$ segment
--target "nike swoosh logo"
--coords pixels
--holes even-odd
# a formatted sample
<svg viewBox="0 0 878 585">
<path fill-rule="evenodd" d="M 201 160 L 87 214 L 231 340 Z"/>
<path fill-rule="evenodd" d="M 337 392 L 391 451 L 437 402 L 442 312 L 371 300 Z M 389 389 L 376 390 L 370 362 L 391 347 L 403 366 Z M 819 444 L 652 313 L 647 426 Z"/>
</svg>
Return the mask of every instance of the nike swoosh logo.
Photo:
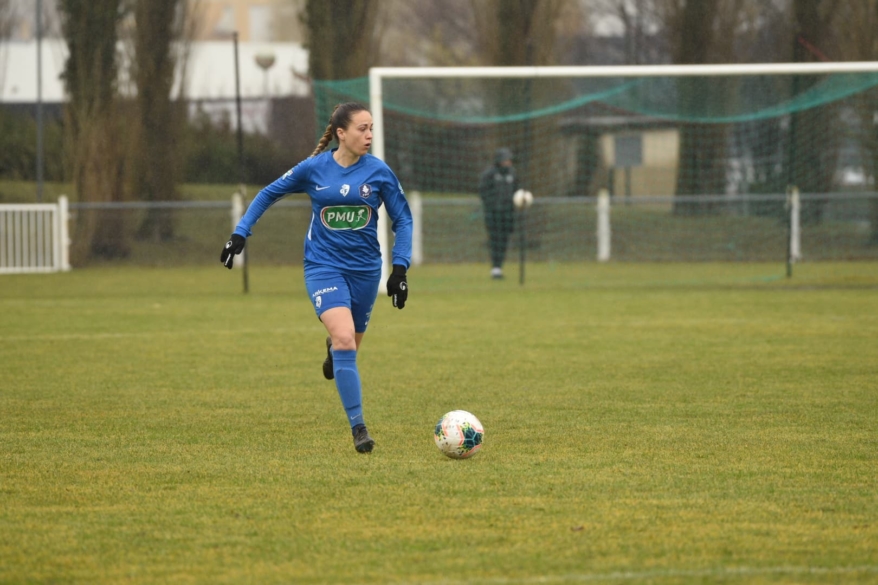
<svg viewBox="0 0 878 585">
<path fill-rule="evenodd" d="M 315 191 L 319 191 L 330 188 L 328 187 L 330 186 L 326 186 L 322 187 L 316 187 Z"/>
</svg>

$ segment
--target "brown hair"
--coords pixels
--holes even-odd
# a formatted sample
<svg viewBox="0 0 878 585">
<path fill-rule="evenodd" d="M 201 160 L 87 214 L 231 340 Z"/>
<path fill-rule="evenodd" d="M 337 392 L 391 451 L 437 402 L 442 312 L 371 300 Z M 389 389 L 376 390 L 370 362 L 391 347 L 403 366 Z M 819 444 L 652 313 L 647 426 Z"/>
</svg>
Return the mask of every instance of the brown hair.
<svg viewBox="0 0 878 585">
<path fill-rule="evenodd" d="M 333 139 L 337 139 L 337 129 L 342 128 L 347 128 L 351 121 L 353 114 L 362 111 L 369 111 L 364 105 L 356 102 L 348 102 L 336 105 L 330 117 L 330 121 L 311 156 L 312 157 L 320 154 Z"/>
</svg>

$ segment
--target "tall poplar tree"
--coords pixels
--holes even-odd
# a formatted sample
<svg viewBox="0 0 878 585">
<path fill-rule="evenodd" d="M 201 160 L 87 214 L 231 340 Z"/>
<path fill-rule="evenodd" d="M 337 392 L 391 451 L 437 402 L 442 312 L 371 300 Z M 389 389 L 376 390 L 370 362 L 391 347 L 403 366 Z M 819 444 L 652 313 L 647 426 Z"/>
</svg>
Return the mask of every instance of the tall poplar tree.
<svg viewBox="0 0 878 585">
<path fill-rule="evenodd" d="M 676 195 L 715 195 L 725 193 L 726 129 L 724 125 L 698 124 L 692 123 L 681 126 L 679 164 L 678 169 Z M 713 62 L 715 36 L 718 28 L 719 0 L 701 0 L 697 2 L 687 2 L 679 11 L 673 28 L 674 44 L 674 61 L 679 64 L 703 64 Z M 677 80 L 682 104 L 710 103 L 715 99 L 723 99 L 722 95 L 711 96 L 715 86 L 709 79 L 684 77 Z M 709 206 L 677 201 L 674 207 L 675 214 L 692 215 L 711 212 Z"/>
<path fill-rule="evenodd" d="M 484 0 L 472 4 L 476 26 L 481 44 L 481 61 L 491 66 L 541 66 L 557 64 L 558 21 L 564 3 L 560 0 Z M 512 112 L 533 111 L 546 102 L 557 102 L 562 91 L 558 82 L 543 80 L 536 84 L 532 79 L 505 79 L 497 85 L 499 92 L 495 98 L 494 113 L 500 115 Z M 526 120 L 521 123 L 521 128 L 509 131 L 509 137 L 495 136 L 496 147 L 512 148 L 515 164 L 526 183 L 533 170 L 547 167 L 551 152 L 533 147 L 531 138 L 536 130 L 536 125 L 548 123 L 546 119 Z"/>
<path fill-rule="evenodd" d="M 117 113 L 117 28 L 122 16 L 120 0 L 59 0 L 63 32 L 69 51 L 63 74 L 65 86 L 69 99 L 65 112 L 71 173 L 78 198 L 83 202 L 108 202 L 122 199 L 124 192 L 124 149 L 119 149 L 119 138 L 122 131 Z M 129 253 L 128 236 L 124 223 L 119 215 L 106 210 L 95 209 L 79 212 L 74 229 L 71 260 L 74 265 L 95 257 L 104 258 L 124 257 Z"/>
<path fill-rule="evenodd" d="M 840 147 L 834 121 L 837 114 L 836 106 L 830 104 L 791 114 L 786 167 L 788 184 L 796 186 L 802 193 L 826 193 L 831 191 Z M 794 38 L 790 40 L 793 47 L 793 62 L 816 62 L 832 58 L 827 55 L 837 53 L 833 46 L 833 18 L 836 3 L 832 0 L 793 0 Z M 825 201 L 811 200 L 802 210 L 802 223 L 818 223 L 822 218 Z M 816 83 L 818 79 L 791 76 L 791 94 L 798 95 Z"/>
<path fill-rule="evenodd" d="M 380 46 L 379 5 L 378 0 L 307 0 L 302 17 L 307 33 L 306 45 L 309 50 L 309 71 L 311 78 L 318 80 L 350 79 L 367 75 L 369 67 L 376 63 Z"/>
<path fill-rule="evenodd" d="M 173 100 L 172 91 L 177 61 L 174 51 L 177 42 L 182 38 L 188 12 L 185 0 L 137 0 L 134 9 L 135 24 L 134 39 L 134 65 L 132 75 L 136 85 L 135 114 L 133 128 L 131 189 L 134 197 L 147 201 L 178 200 L 179 196 L 177 186 L 181 173 L 181 131 L 186 117 L 185 102 Z M 172 238 L 174 234 L 173 217 L 170 209 L 150 209 L 136 231 L 138 238 L 164 241 Z"/>
</svg>

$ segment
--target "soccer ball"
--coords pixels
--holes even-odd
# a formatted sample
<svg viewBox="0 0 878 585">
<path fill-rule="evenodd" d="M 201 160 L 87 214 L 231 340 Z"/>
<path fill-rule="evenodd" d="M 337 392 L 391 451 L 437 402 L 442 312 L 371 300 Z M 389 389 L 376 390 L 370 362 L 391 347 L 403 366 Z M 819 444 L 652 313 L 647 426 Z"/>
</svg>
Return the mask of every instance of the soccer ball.
<svg viewBox="0 0 878 585">
<path fill-rule="evenodd" d="M 518 189 L 513 195 L 513 203 L 515 207 L 519 209 L 526 208 L 531 206 L 533 202 L 533 196 L 531 192 L 522 189 Z"/>
<path fill-rule="evenodd" d="M 436 424 L 434 432 L 434 440 L 439 450 L 445 455 L 451 458 L 458 459 L 468 458 L 479 452 L 483 443 L 484 431 L 482 424 L 473 414 L 462 410 L 456 410 L 446 413 Z"/>
</svg>

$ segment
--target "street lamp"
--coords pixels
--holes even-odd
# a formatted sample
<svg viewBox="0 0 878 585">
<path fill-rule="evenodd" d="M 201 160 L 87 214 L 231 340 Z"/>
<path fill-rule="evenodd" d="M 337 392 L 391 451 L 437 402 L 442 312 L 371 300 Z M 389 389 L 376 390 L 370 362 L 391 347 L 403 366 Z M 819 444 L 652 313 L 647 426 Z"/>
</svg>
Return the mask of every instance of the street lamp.
<svg viewBox="0 0 878 585">
<path fill-rule="evenodd" d="M 274 53 L 258 53 L 255 57 L 256 64 L 264 71 L 264 80 L 263 97 L 268 98 L 269 96 L 269 81 L 268 74 L 269 70 L 275 63 L 276 59 Z"/>
</svg>

